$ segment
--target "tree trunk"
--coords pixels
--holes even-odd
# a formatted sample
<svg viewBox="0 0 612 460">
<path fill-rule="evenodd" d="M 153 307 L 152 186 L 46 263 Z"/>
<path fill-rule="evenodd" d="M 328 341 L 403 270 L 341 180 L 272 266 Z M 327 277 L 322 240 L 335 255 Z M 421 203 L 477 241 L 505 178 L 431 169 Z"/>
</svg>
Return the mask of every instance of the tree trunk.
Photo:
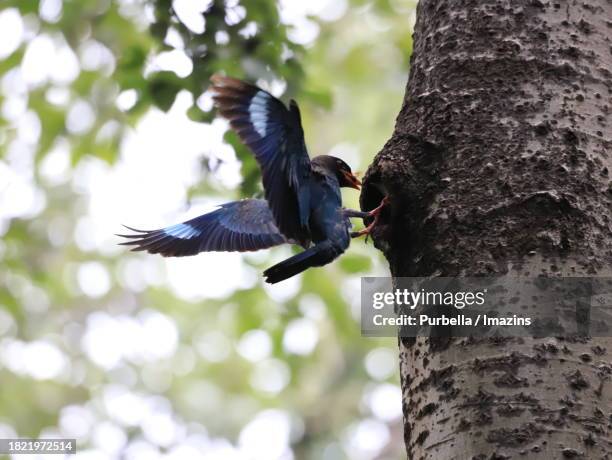
<svg viewBox="0 0 612 460">
<path fill-rule="evenodd" d="M 393 276 L 476 276 L 505 274 L 511 276 L 611 276 L 612 260 L 612 122 L 612 0 L 570 1 L 421 0 L 418 7 L 411 70 L 404 101 L 393 135 L 371 165 L 364 182 L 361 207 L 372 210 L 386 193 L 393 201 L 373 236 L 376 245 L 386 254 Z M 612 338 L 474 339 L 399 339 L 406 447 L 410 459 L 611 458 L 612 446 Z"/>
</svg>

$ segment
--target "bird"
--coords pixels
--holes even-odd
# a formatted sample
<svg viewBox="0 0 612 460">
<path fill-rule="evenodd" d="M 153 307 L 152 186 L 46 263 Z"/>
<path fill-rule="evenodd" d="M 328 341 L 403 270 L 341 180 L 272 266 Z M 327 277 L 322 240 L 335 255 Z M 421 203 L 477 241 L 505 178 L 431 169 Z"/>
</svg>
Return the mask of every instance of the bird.
<svg viewBox="0 0 612 460">
<path fill-rule="evenodd" d="M 273 95 L 257 86 L 231 77 L 216 74 L 211 77 L 213 100 L 219 114 L 229 121 L 230 126 L 254 155 L 262 174 L 264 198 L 249 198 L 222 204 L 218 209 L 182 223 L 155 230 L 142 230 L 126 226 L 132 233 L 117 235 L 129 240 L 120 244 L 131 246 L 133 251 L 143 251 L 164 256 L 188 256 L 210 251 L 254 251 L 284 244 L 300 245 L 303 251 L 263 271 L 266 282 L 273 284 L 287 279 L 309 268 L 328 264 L 346 251 L 352 238 L 369 234 L 377 223 L 381 212 L 389 201 L 386 196 L 378 207 L 368 212 L 347 209 L 342 206 L 340 187 L 360 189 L 361 183 L 348 164 L 341 159 L 330 155 L 321 155 L 310 158 L 305 143 L 299 107 L 293 99 L 287 106 Z M 351 232 L 350 218 L 373 218 L 372 222 L 361 231 Z"/>
</svg>

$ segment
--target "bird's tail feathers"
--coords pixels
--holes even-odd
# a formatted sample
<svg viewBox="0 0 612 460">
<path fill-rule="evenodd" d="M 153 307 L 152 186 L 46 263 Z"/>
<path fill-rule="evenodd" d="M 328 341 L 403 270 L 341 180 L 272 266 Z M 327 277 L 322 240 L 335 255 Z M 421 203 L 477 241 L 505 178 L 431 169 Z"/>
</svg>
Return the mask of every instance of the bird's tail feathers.
<svg viewBox="0 0 612 460">
<path fill-rule="evenodd" d="M 324 241 L 271 267 L 263 273 L 266 278 L 266 282 L 273 284 L 285 280 L 302 272 L 311 267 L 320 266 L 327 264 L 336 258 L 343 251 L 336 247 L 329 241 Z"/>
</svg>

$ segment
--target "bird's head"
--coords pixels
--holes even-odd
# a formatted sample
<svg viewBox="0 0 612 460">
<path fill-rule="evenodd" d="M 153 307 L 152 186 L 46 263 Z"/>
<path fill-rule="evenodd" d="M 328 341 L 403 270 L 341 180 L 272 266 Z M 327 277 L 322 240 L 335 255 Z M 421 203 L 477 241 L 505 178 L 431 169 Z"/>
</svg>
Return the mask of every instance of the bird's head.
<svg viewBox="0 0 612 460">
<path fill-rule="evenodd" d="M 328 155 L 321 155 L 313 158 L 312 162 L 328 171 L 330 173 L 336 176 L 341 187 L 347 187 L 359 190 L 361 185 L 361 182 L 355 175 L 348 164 L 339 158 Z"/>
</svg>

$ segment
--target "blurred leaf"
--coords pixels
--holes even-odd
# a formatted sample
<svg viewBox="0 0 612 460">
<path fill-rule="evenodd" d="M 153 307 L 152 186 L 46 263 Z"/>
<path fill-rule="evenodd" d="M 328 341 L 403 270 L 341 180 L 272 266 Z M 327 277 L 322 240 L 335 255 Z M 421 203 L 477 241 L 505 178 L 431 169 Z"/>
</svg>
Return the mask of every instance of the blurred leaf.
<svg viewBox="0 0 612 460">
<path fill-rule="evenodd" d="M 324 90 L 304 89 L 302 93 L 304 97 L 310 100 L 323 108 L 328 110 L 332 108 L 332 93 L 328 90 Z"/>
<path fill-rule="evenodd" d="M 365 273 L 369 271 L 372 265 L 371 260 L 369 257 L 364 256 L 356 254 L 345 254 L 339 261 L 341 268 L 346 272 L 351 274 L 360 273 Z"/>
<path fill-rule="evenodd" d="M 163 111 L 168 111 L 174 102 L 176 95 L 182 88 L 182 81 L 174 72 L 168 71 L 164 71 L 153 74 L 148 83 L 149 92 L 155 104 Z"/>
<path fill-rule="evenodd" d="M 216 115 L 211 111 L 206 112 L 201 110 L 195 103 L 188 109 L 187 114 L 190 119 L 196 122 L 209 123 L 213 121 Z"/>
</svg>

